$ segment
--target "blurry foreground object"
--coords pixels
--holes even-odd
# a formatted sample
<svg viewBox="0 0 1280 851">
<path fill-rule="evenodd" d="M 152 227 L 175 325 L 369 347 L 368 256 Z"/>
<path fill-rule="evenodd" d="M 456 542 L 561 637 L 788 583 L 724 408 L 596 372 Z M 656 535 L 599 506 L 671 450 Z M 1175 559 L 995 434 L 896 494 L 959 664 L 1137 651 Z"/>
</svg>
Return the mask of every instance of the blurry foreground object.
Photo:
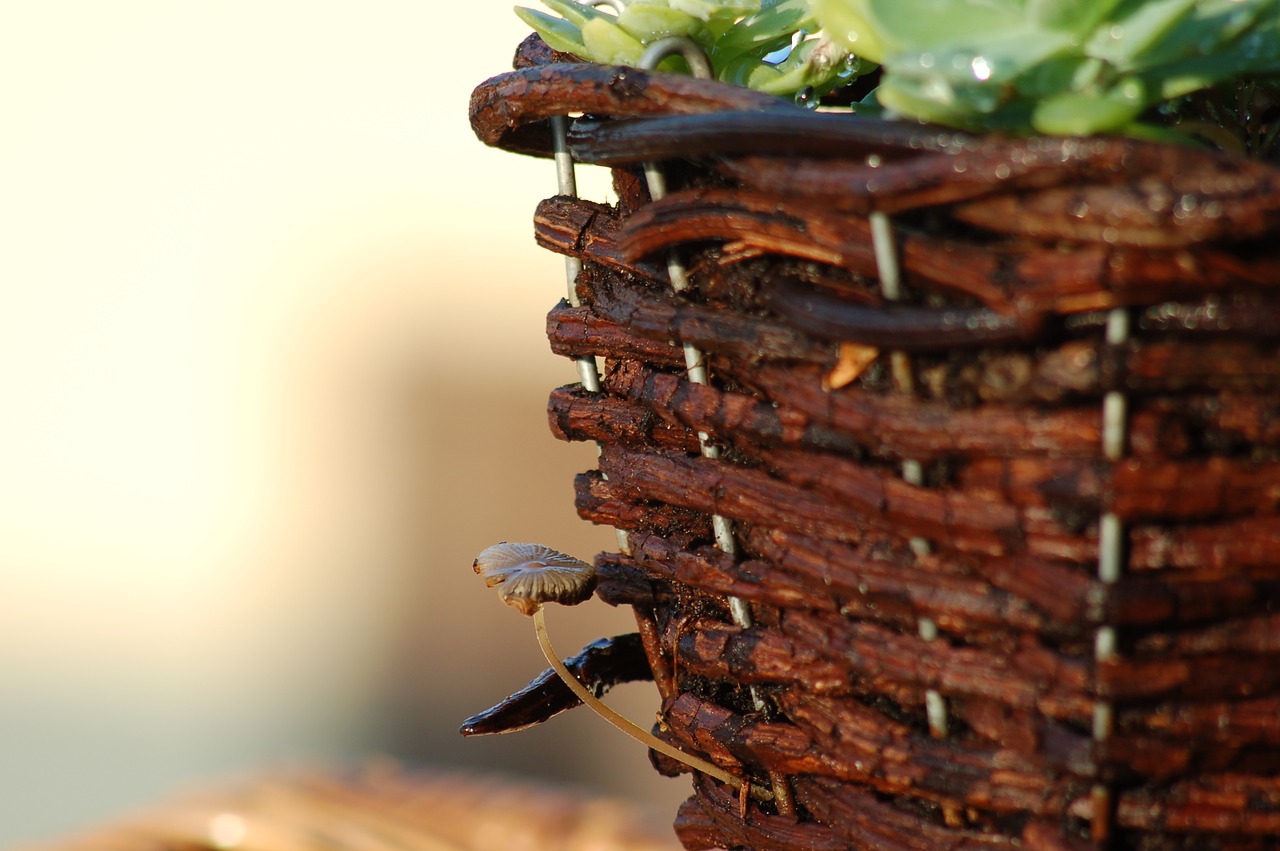
<svg viewBox="0 0 1280 851">
<path fill-rule="evenodd" d="M 68 841 L 27 847 L 24 851 L 123 851 L 127 849 L 183 849 L 242 849 L 246 851 L 496 851 L 669 851 L 679 847 L 669 831 L 648 828 L 639 812 L 625 804 L 502 778 L 405 770 L 393 763 L 378 763 L 352 773 L 286 773 L 181 797 L 170 803 Z"/>
</svg>

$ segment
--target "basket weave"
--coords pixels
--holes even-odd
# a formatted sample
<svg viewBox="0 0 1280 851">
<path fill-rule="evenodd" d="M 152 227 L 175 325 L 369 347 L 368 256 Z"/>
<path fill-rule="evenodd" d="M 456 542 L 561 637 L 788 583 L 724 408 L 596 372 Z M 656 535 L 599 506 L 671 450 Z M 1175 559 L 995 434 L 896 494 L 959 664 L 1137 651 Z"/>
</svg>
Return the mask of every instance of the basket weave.
<svg viewBox="0 0 1280 851">
<path fill-rule="evenodd" d="M 1280 834 L 1280 171 L 1254 161 L 1127 140 L 985 139 L 806 112 L 742 88 L 627 69 L 565 63 L 531 39 L 517 55 L 517 71 L 488 80 L 472 95 L 472 125 L 484 142 L 524 153 L 549 154 L 548 116 L 578 114 L 569 138 L 576 159 L 614 167 L 617 206 L 556 196 L 537 208 L 537 241 L 583 261 L 575 307 L 563 302 L 547 321 L 555 353 L 605 358 L 600 393 L 568 385 L 551 394 L 550 423 L 559 438 L 600 442 L 600 468 L 576 479 L 580 516 L 630 531 L 630 552 L 599 555 L 602 599 L 632 606 L 662 703 L 660 733 L 779 794 L 742 810 L 733 792 L 701 776 L 675 824 L 688 849 L 1272 848 Z M 883 297 L 871 218 L 889 214 L 905 291 L 901 304 Z M 1119 577 L 1099 577 L 1100 529 L 1109 522 L 1121 538 Z M 640 161 L 662 161 L 674 192 L 651 203 L 638 176 Z M 712 546 L 711 514 L 732 520 L 741 552 L 731 557 Z M 713 386 L 688 381 L 679 343 L 704 350 Z M 1122 399 L 1123 446 L 1104 449 L 1103 408 Z M 694 288 L 673 296 L 663 261 L 677 249 Z M 748 601 L 754 626 L 733 623 L 728 597 Z M 699 454 L 699 431 L 721 447 L 720 459 Z M 1130 335 L 1107 337 L 1123 307 Z M 932 700 L 944 706 L 945 730 L 926 711 Z"/>
</svg>

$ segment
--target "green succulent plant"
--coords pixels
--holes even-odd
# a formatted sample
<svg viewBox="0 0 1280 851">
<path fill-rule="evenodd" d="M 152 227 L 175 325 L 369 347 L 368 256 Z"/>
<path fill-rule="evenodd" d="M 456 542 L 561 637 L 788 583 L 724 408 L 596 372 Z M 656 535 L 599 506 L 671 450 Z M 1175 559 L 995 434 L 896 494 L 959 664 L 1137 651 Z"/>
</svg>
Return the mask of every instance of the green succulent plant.
<svg viewBox="0 0 1280 851">
<path fill-rule="evenodd" d="M 841 45 L 821 35 L 808 0 L 624 0 L 617 11 L 605 5 L 597 7 L 568 0 L 541 0 L 556 15 L 518 6 L 515 12 L 554 49 L 595 63 L 636 65 L 649 44 L 668 36 L 688 36 L 706 53 L 717 79 L 782 96 L 802 93 L 812 100 L 874 67 L 861 62 Z M 663 70 L 684 70 L 681 60 L 673 56 L 658 67 Z"/>
<path fill-rule="evenodd" d="M 1110 132 L 1157 136 L 1160 132 L 1143 120 L 1152 107 L 1207 89 L 1280 75 L 1280 0 L 812 0 L 816 17 L 831 38 L 884 68 L 875 96 L 880 106 L 902 115 L 972 130 L 1075 135 Z"/>
</svg>

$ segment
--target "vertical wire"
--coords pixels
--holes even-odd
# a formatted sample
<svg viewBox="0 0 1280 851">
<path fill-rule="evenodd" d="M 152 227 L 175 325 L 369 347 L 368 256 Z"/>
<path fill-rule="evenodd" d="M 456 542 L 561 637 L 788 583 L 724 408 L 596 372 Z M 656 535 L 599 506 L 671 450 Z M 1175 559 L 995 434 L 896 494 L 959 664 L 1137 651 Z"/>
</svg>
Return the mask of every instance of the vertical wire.
<svg viewBox="0 0 1280 851">
<path fill-rule="evenodd" d="M 900 269 L 892 226 L 888 216 L 881 212 L 872 212 L 869 216 L 873 247 L 882 294 L 886 301 L 899 301 L 903 297 Z M 945 698 L 935 689 L 927 689 L 925 695 L 926 715 L 931 735 L 940 740 L 948 735 L 949 721 Z M 890 368 L 895 385 L 900 392 L 913 392 L 914 379 L 909 356 L 902 351 L 889 352 Z M 907 483 L 917 486 L 925 486 L 923 466 L 917 459 L 905 459 L 902 463 L 902 477 Z M 922 617 L 917 620 L 918 635 L 925 641 L 937 640 L 938 631 L 936 622 L 929 618 Z M 928 540 L 918 537 L 911 537 L 908 544 L 916 556 L 927 555 L 932 549 Z"/>
<path fill-rule="evenodd" d="M 640 69 L 653 70 L 666 56 L 678 53 L 687 61 L 694 77 L 707 78 L 714 76 L 708 58 L 693 41 L 684 37 L 668 37 L 650 44 L 638 63 Z M 739 550 L 731 519 L 714 512 L 711 518 L 716 547 L 727 555 L 736 557 Z M 683 344 L 687 376 L 690 382 L 710 386 L 705 354 L 693 345 Z M 769 777 L 779 813 L 790 814 L 795 812 L 792 792 L 786 776 L 771 773 Z M 656 163 L 644 163 L 644 171 L 651 199 L 656 202 L 667 195 L 667 186 L 664 174 Z M 681 293 L 691 286 L 685 269 L 674 251 L 668 254 L 667 269 L 673 292 Z M 734 623 L 745 630 L 754 624 L 748 601 L 731 594 L 728 598 L 729 613 Z M 698 436 L 701 454 L 704 458 L 715 459 L 720 457 L 719 448 L 712 443 L 707 433 L 699 431 Z M 754 708 L 759 712 L 765 711 L 767 705 L 759 689 L 753 684 L 749 690 Z"/>
<path fill-rule="evenodd" d="M 1107 585 L 1115 584 L 1123 576 L 1125 556 L 1125 529 L 1119 517 L 1113 511 L 1106 511 L 1099 518 L 1098 580 Z M 1113 463 L 1122 459 L 1127 450 L 1128 436 L 1128 400 L 1122 392 L 1113 390 L 1104 395 L 1102 410 L 1102 448 L 1104 459 Z M 1095 842 L 1102 843 L 1110 840 L 1113 797 L 1111 789 L 1104 783 L 1096 783 L 1091 792 L 1092 806 L 1091 834 Z M 1105 338 L 1107 346 L 1118 346 L 1128 342 L 1130 335 L 1130 316 L 1126 308 L 1112 309 L 1108 317 Z M 1114 706 L 1109 702 L 1100 700 L 1094 704 L 1093 735 L 1096 744 L 1100 745 L 1109 740 L 1114 730 Z M 1118 637 L 1115 627 L 1103 624 L 1095 635 L 1095 663 L 1102 663 L 1114 659 L 1118 652 Z"/>
<path fill-rule="evenodd" d="M 657 66 L 666 56 L 678 53 L 688 61 L 696 77 L 710 77 L 711 70 L 705 56 L 690 40 L 683 38 L 666 38 L 655 42 L 648 47 L 638 64 L 640 68 L 648 70 Z M 710 385 L 704 352 L 690 344 L 683 344 L 687 378 L 693 383 L 705 386 Z M 729 556 L 737 555 L 738 548 L 731 519 L 718 514 L 711 515 L 716 547 Z M 668 191 L 664 173 L 656 162 L 644 163 L 644 172 L 651 199 L 656 202 L 666 196 Z M 667 259 L 667 269 L 672 289 L 677 294 L 690 288 L 687 271 L 675 253 L 670 252 Z M 748 604 L 741 598 L 729 597 L 730 613 L 736 625 L 746 629 L 754 625 Z M 704 458 L 715 459 L 720 455 L 719 448 L 711 442 L 708 433 L 699 430 L 698 435 L 701 453 Z M 757 689 L 752 687 L 753 702 L 757 710 L 764 710 L 765 704 Z"/>
<path fill-rule="evenodd" d="M 557 178 L 557 190 L 559 195 L 577 198 L 575 164 L 568 148 L 567 140 L 568 120 L 564 115 L 550 118 L 553 141 L 553 149 Z M 601 389 L 598 364 L 595 356 L 587 355 L 575 359 L 581 386 L 589 392 L 598 393 Z M 582 262 L 576 257 L 566 254 L 564 261 L 566 278 L 567 302 L 574 307 L 581 305 L 576 290 L 576 280 L 582 269 Z M 615 527 L 615 536 L 620 552 L 628 556 L 633 554 L 627 530 Z M 597 443 L 598 453 L 601 446 Z"/>
</svg>

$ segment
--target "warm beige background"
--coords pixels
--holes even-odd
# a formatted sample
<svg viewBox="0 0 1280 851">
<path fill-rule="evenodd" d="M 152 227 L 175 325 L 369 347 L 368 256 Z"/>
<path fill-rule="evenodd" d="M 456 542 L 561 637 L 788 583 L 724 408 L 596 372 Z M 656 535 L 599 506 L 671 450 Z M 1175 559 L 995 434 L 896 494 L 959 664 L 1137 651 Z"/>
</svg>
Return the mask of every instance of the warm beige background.
<svg viewBox="0 0 1280 851">
<path fill-rule="evenodd" d="M 505 2 L 230 0 L 123 0 L 53 4 L 0 0 L 0 680 L 0 845 L 75 829 L 192 783 L 282 763 L 341 760 L 381 751 L 439 765 L 471 764 L 564 779 L 652 804 L 667 819 L 687 784 L 653 776 L 641 749 L 578 712 L 519 736 L 465 742 L 454 732 L 462 717 L 511 691 L 541 667 L 529 622 L 494 601 L 469 571 L 473 553 L 499 539 L 537 539 L 587 556 L 613 539 L 575 518 L 571 475 L 592 465 L 592 450 L 551 440 L 542 411 L 548 389 L 574 379 L 572 367 L 546 351 L 542 318 L 563 290 L 560 261 L 531 245 L 531 208 L 555 188 L 551 165 L 482 149 L 465 125 L 467 94 L 483 77 L 504 70 L 524 30 Z M 632 627 L 628 616 L 598 604 L 553 615 L 562 649 Z M 655 708 L 647 687 L 624 689 L 619 702 L 642 719 Z"/>
</svg>

